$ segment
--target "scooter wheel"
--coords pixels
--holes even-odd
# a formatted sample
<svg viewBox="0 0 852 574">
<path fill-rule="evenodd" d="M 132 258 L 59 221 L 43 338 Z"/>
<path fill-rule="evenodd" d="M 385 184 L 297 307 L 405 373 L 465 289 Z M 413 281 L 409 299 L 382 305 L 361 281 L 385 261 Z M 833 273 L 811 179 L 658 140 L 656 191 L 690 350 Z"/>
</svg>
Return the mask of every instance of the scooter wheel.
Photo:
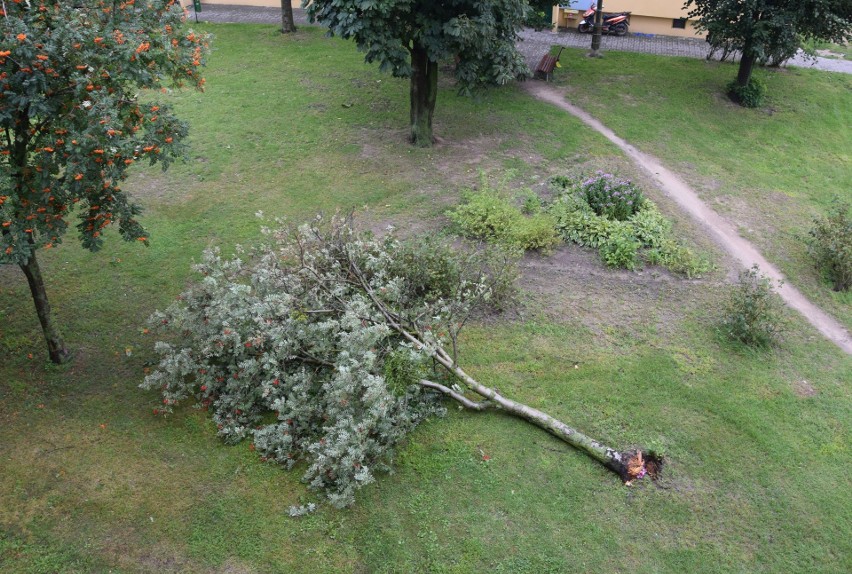
<svg viewBox="0 0 852 574">
<path fill-rule="evenodd" d="M 612 30 L 613 34 L 617 36 L 625 36 L 628 32 L 628 25 L 622 22 L 615 25 Z"/>
<path fill-rule="evenodd" d="M 591 26 L 585 22 L 581 22 L 578 27 L 578 31 L 581 33 L 588 33 L 592 30 L 592 26 Z"/>
</svg>

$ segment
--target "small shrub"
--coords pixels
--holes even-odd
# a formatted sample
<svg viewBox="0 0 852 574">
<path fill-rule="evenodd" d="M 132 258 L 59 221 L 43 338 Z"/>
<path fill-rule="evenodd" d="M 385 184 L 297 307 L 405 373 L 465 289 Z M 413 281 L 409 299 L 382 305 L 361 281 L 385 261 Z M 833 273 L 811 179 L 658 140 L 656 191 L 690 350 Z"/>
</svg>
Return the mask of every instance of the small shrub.
<svg viewBox="0 0 852 574">
<path fill-rule="evenodd" d="M 640 240 L 644 246 L 653 247 L 659 247 L 672 235 L 672 222 L 663 215 L 652 202 L 646 200 L 641 209 L 629 218 L 631 224 L 636 238 Z"/>
<path fill-rule="evenodd" d="M 727 85 L 727 93 L 731 100 L 745 107 L 754 108 L 761 106 L 764 102 L 766 91 L 766 86 L 762 81 L 756 78 L 752 77 L 746 86 L 739 85 L 736 80 Z"/>
<path fill-rule="evenodd" d="M 521 208 L 522 213 L 526 215 L 534 215 L 542 212 L 543 202 L 540 196 L 527 187 L 520 195 L 519 198 L 522 201 Z"/>
<path fill-rule="evenodd" d="M 465 194 L 463 203 L 447 213 L 448 216 L 462 235 L 469 237 L 497 243 L 509 247 L 525 250 L 537 250 L 548 251 L 561 241 L 556 228 L 556 220 L 549 213 L 541 213 L 540 206 L 534 214 L 526 215 L 504 195 L 484 182 L 480 190 Z"/>
<path fill-rule="evenodd" d="M 608 239 L 612 232 L 615 222 L 595 214 L 589 210 L 573 210 L 562 205 L 555 207 L 552 212 L 555 216 L 556 228 L 566 240 L 585 247 L 600 248 Z"/>
<path fill-rule="evenodd" d="M 459 229 L 462 235 L 487 241 L 503 241 L 507 239 L 516 219 L 522 215 L 511 203 L 495 191 L 488 187 L 478 192 L 467 193 L 463 197 L 463 203 L 456 207 L 447 214 L 450 219 Z"/>
<path fill-rule="evenodd" d="M 607 239 L 601 246 L 599 252 L 601 257 L 608 266 L 613 267 L 619 267 L 633 270 L 636 266 L 638 251 L 641 245 L 634 235 L 630 226 L 623 224 L 616 227 Z"/>
<path fill-rule="evenodd" d="M 611 174 L 598 171 L 595 175 L 583 182 L 580 187 L 580 192 L 588 204 L 596 214 L 613 220 L 624 221 L 639 210 L 643 201 L 641 190 L 628 181 L 617 179 Z"/>
<path fill-rule="evenodd" d="M 808 248 L 809 252 L 814 259 L 817 267 L 831 282 L 835 291 L 849 291 L 852 287 L 852 217 L 850 217 L 850 205 L 846 203 L 835 201 L 827 217 L 814 219 L 814 227 L 809 231 Z"/>
<path fill-rule="evenodd" d="M 755 265 L 750 269 L 741 272 L 737 283 L 732 289 L 725 308 L 721 326 L 726 336 L 731 339 L 753 347 L 766 347 L 775 342 L 783 328 L 782 305 L 780 299 L 774 291 L 771 279 L 760 273 L 759 267 Z"/>
<path fill-rule="evenodd" d="M 673 237 L 667 237 L 662 240 L 659 245 L 646 251 L 645 256 L 649 264 L 662 266 L 675 273 L 691 278 L 699 276 L 709 271 L 713 267 L 706 257 L 698 256 L 689 248 Z"/>
</svg>

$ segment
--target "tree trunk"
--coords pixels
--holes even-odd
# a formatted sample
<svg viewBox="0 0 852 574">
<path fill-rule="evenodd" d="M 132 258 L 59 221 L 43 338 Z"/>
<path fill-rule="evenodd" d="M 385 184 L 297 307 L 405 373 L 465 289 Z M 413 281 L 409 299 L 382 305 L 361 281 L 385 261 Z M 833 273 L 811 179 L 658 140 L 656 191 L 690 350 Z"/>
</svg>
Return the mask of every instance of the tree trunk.
<svg viewBox="0 0 852 574">
<path fill-rule="evenodd" d="M 632 453 L 624 453 L 600 443 L 547 414 L 539 410 L 502 396 L 499 392 L 478 382 L 461 369 L 439 346 L 433 353 L 434 358 L 463 382 L 469 389 L 487 400 L 483 402 L 476 403 L 442 385 L 421 379 L 420 385 L 438 390 L 455 400 L 467 408 L 475 410 L 485 410 L 489 408 L 497 408 L 525 420 L 546 431 L 575 448 L 584 452 L 627 481 L 636 477 L 627 466 Z"/>
<path fill-rule="evenodd" d="M 484 398 L 482 402 L 475 402 L 462 394 L 444 385 L 426 380 L 418 381 L 421 386 L 437 390 L 469 409 L 480 411 L 497 408 L 523 419 L 555 436 L 564 442 L 584 452 L 620 476 L 627 485 L 648 473 L 655 478 L 663 464 L 662 458 L 651 452 L 633 451 L 622 452 L 602 444 L 572 428 L 551 416 L 539 410 L 506 398 L 495 389 L 482 385 L 456 364 L 455 358 L 445 351 L 440 344 L 426 342 L 417 332 L 416 325 L 407 325 L 400 315 L 392 311 L 376 296 L 367 280 L 355 262 L 349 259 L 350 273 L 358 282 L 386 320 L 388 325 L 418 350 L 424 350 L 439 364 L 456 377 L 471 391 Z"/>
<path fill-rule="evenodd" d="M 410 142 L 419 147 L 430 147 L 433 143 L 432 121 L 437 95 L 438 63 L 429 60 L 427 50 L 421 46 L 415 45 L 410 51 L 411 55 L 412 75 L 410 81 Z"/>
<path fill-rule="evenodd" d="M 601 57 L 600 48 L 602 40 L 603 6 L 603 0 L 597 0 L 597 4 L 595 16 L 595 21 L 592 39 L 590 57 Z"/>
<path fill-rule="evenodd" d="M 750 80 L 754 66 L 756 62 L 756 57 L 748 48 L 750 47 L 747 45 L 743 52 L 740 62 L 737 78 L 737 84 L 744 87 L 747 86 Z"/>
<path fill-rule="evenodd" d="M 43 280 L 36 257 L 35 251 L 33 251 L 28 261 L 20 266 L 27 278 L 39 320 L 41 324 L 48 347 L 50 360 L 54 363 L 60 364 L 69 360 L 71 356 L 53 320 Z"/>
<path fill-rule="evenodd" d="M 281 0 L 282 16 L 282 25 L 281 32 L 284 34 L 296 32 L 297 29 L 295 25 L 292 5 L 290 0 Z"/>
</svg>

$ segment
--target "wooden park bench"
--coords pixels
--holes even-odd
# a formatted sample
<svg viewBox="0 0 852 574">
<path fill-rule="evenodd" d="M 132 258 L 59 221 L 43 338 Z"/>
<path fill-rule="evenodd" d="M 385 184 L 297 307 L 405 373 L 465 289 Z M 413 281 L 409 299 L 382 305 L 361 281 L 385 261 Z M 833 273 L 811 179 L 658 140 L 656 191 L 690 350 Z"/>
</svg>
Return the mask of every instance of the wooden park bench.
<svg viewBox="0 0 852 574">
<path fill-rule="evenodd" d="M 541 59 L 535 71 L 535 77 L 542 77 L 545 81 L 549 81 L 552 77 L 553 70 L 558 65 L 561 54 L 565 46 L 561 46 L 558 53 L 555 57 L 549 53 L 544 55 Z"/>
</svg>

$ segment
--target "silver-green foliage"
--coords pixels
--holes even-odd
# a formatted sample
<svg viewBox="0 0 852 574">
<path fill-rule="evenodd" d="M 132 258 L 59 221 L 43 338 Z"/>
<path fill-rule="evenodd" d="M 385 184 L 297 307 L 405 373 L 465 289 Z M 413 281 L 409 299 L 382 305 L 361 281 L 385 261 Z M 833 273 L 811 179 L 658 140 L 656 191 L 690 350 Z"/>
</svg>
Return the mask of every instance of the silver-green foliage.
<svg viewBox="0 0 852 574">
<path fill-rule="evenodd" d="M 352 504 L 356 490 L 374 480 L 374 472 L 390 463 L 393 447 L 427 416 L 443 412 L 433 392 L 418 385 L 429 349 L 409 343 L 389 323 L 401 321 L 428 345 L 452 345 L 466 319 L 491 298 L 491 276 L 482 271 L 485 261 L 479 253 L 460 254 L 435 240 L 401 241 L 391 233 L 382 239 L 354 232 L 348 221 L 336 220 L 330 225 L 319 220 L 298 229 L 266 230 L 270 240 L 252 253 L 250 266 L 239 257 L 225 258 L 216 249 L 208 250 L 195 268 L 203 277 L 164 312 L 154 313 L 150 322 L 165 331 L 165 337 L 155 345 L 160 357 L 159 367 L 146 377 L 141 387 L 161 391 L 163 406 L 156 409 L 167 414 L 180 402 L 189 401 L 210 410 L 220 437 L 230 444 L 249 439 L 260 456 L 290 469 L 302 460 L 307 464 L 303 479 L 313 488 L 324 492 L 331 503 L 339 507 Z"/>
</svg>

